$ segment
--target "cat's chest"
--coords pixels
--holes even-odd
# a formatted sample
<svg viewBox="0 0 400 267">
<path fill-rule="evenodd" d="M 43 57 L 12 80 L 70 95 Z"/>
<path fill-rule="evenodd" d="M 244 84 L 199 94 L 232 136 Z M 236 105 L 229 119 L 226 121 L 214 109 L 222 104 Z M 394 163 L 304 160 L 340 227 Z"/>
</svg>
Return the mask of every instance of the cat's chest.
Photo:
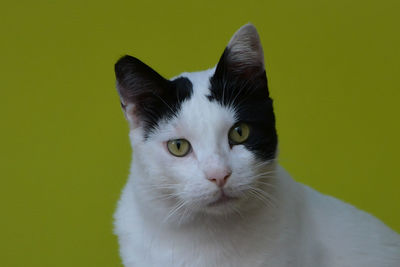
<svg viewBox="0 0 400 267">
<path fill-rule="evenodd" d="M 283 267 L 292 266 L 294 260 L 293 255 L 286 254 L 289 250 L 280 250 L 275 246 L 271 248 L 267 238 L 264 239 L 261 232 L 256 240 L 251 236 L 221 236 L 217 233 L 187 234 L 168 233 L 160 231 L 147 232 L 143 229 L 135 234 L 128 235 L 131 237 L 122 246 L 122 254 L 126 255 L 125 259 L 131 258 L 133 262 L 125 262 L 125 266 L 129 267 L 140 266 L 153 266 L 174 267 L 185 266 L 198 267 L 202 266 L 213 267 L 241 267 L 246 266 L 261 267 Z M 297 264 L 300 264 L 299 259 L 297 259 Z"/>
<path fill-rule="evenodd" d="M 220 242 L 210 239 L 208 243 L 203 240 L 181 240 L 174 238 L 166 238 L 165 236 L 161 239 L 154 236 L 147 241 L 142 242 L 137 239 L 133 243 L 131 253 L 136 255 L 134 257 L 137 264 L 127 266 L 160 266 L 167 267 L 190 266 L 195 267 L 199 266 L 220 267 L 262 266 L 266 267 L 271 266 L 277 266 L 275 261 L 274 265 L 269 258 L 270 264 L 267 264 L 267 256 L 268 252 L 262 249 L 253 247 L 251 244 L 245 244 L 238 242 L 234 244 L 228 244 L 228 242 Z"/>
</svg>

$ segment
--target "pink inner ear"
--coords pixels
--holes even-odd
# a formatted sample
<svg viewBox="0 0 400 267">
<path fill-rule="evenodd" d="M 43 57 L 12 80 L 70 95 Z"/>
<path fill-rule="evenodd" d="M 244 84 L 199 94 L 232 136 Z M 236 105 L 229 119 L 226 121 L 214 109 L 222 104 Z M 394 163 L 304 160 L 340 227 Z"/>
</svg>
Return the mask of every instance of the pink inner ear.
<svg viewBox="0 0 400 267">
<path fill-rule="evenodd" d="M 124 107 L 123 107 L 125 118 L 128 120 L 130 128 L 133 129 L 134 129 L 140 126 L 140 121 L 137 116 L 136 108 L 134 104 L 128 104 Z"/>
<path fill-rule="evenodd" d="M 264 70 L 264 56 L 261 42 L 257 31 L 255 27 L 251 24 L 247 24 L 242 27 L 234 34 L 229 43 L 227 47 L 228 52 L 227 56 L 229 64 L 232 64 L 232 70 L 242 70 L 244 71 L 248 68 L 255 68 L 259 69 Z"/>
</svg>

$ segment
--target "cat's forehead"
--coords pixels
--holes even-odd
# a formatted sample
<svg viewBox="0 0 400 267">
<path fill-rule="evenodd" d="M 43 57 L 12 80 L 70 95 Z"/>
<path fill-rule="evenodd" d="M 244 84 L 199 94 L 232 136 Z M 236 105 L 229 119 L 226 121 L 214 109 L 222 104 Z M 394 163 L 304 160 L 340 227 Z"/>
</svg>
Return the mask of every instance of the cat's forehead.
<svg viewBox="0 0 400 267">
<path fill-rule="evenodd" d="M 194 94 L 201 95 L 199 94 L 205 95 L 209 95 L 210 93 L 210 78 L 214 75 L 215 71 L 215 67 L 203 71 L 191 72 L 186 72 L 182 73 L 176 77 L 172 78 L 172 80 L 175 80 L 179 78 L 184 78 L 188 79 L 191 83 L 193 91 Z"/>
<path fill-rule="evenodd" d="M 183 73 L 175 78 L 184 78 L 190 81 L 192 86 L 192 92 L 191 97 L 187 99 L 183 102 L 175 120 L 174 119 L 174 124 L 181 133 L 193 134 L 193 132 L 204 135 L 215 135 L 229 127 L 235 122 L 235 113 L 233 109 L 222 105 L 218 102 L 210 99 L 211 91 L 210 79 L 213 75 L 215 71 L 215 67 L 204 71 L 188 73 Z"/>
</svg>

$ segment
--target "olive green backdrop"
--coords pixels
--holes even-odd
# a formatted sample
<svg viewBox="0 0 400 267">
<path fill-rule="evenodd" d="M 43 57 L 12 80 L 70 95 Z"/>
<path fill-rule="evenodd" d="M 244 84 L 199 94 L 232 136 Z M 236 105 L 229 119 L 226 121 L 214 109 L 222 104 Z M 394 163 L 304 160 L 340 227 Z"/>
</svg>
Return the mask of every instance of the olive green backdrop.
<svg viewBox="0 0 400 267">
<path fill-rule="evenodd" d="M 399 0 L 359 1 L 338 0 L 334 1 L 313 0 L 291 1 L 153 1 L 35 1 L 3 2 L 0 7 L 0 179 L 0 265 L 6 267 L 120 266 L 116 239 L 112 233 L 112 213 L 128 172 L 130 157 L 127 128 L 114 87 L 113 63 L 126 53 L 139 57 L 168 78 L 182 71 L 191 71 L 208 68 L 216 63 L 231 35 L 242 25 L 250 21 L 258 27 L 263 42 L 271 92 L 275 102 L 280 143 L 280 161 L 297 179 L 321 191 L 338 197 L 376 215 L 392 228 L 400 231 L 400 176 L 399 159 L 400 71 Z"/>
</svg>

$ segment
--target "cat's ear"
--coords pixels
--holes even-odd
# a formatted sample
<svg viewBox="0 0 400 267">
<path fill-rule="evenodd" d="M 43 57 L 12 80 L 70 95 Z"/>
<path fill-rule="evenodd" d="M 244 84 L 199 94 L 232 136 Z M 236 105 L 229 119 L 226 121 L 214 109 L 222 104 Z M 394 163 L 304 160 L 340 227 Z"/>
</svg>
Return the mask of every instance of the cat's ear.
<svg viewBox="0 0 400 267">
<path fill-rule="evenodd" d="M 251 24 L 246 24 L 239 29 L 233 36 L 227 46 L 217 66 L 216 71 L 216 75 L 223 75 L 228 73 L 243 78 L 252 79 L 253 76 L 263 74 L 265 70 L 264 63 L 264 56 L 262 47 L 258 33 L 255 27 Z"/>
<path fill-rule="evenodd" d="M 151 68 L 138 59 L 127 55 L 117 61 L 115 65 L 115 71 L 117 82 L 117 90 L 119 94 L 122 108 L 132 128 L 140 125 L 146 114 L 145 113 L 152 109 L 158 96 L 162 95 L 163 92 L 168 89 L 169 81 L 164 78 Z"/>
</svg>

